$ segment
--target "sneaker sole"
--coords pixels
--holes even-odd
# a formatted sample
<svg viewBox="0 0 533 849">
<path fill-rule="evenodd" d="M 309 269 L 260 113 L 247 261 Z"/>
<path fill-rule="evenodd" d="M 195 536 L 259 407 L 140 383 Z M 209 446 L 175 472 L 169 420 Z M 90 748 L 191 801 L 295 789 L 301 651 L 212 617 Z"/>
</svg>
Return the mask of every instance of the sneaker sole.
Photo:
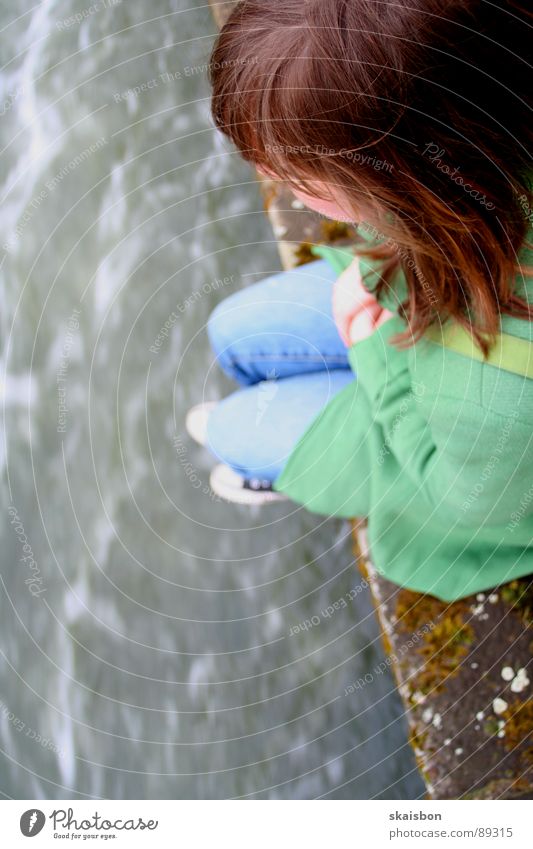
<svg viewBox="0 0 533 849">
<path fill-rule="evenodd" d="M 189 435 L 195 442 L 203 447 L 206 447 L 207 441 L 207 421 L 209 414 L 217 404 L 217 402 L 203 402 L 192 407 L 186 415 L 185 424 L 186 429 Z"/>
<path fill-rule="evenodd" d="M 287 496 L 277 492 L 271 491 L 256 491 L 242 487 L 243 478 L 227 466 L 220 464 L 213 468 L 210 477 L 210 486 L 214 493 L 224 500 L 232 503 L 250 505 L 261 505 L 269 503 L 280 502 L 288 500 Z"/>
</svg>

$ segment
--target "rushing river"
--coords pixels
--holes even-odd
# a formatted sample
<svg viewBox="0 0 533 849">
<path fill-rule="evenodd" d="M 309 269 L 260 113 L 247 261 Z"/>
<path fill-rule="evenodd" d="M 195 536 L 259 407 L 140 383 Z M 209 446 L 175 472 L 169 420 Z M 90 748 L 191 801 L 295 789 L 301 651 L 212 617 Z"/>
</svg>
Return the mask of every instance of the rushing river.
<svg viewBox="0 0 533 849">
<path fill-rule="evenodd" d="M 281 268 L 276 247 L 253 174 L 211 126 L 206 65 L 215 29 L 208 7 L 199 0 L 96 0 L 19 0 L 2 5 L 0 105 L 2 200 L 1 212 L 2 502 L 0 705 L 0 793 L 12 798 L 414 798 L 424 792 L 407 741 L 401 705 L 388 672 L 345 696 L 345 688 L 380 665 L 383 655 L 369 597 L 355 571 L 347 522 L 314 516 L 288 503 L 256 511 L 213 500 L 207 486 L 211 458 L 185 436 L 186 408 L 201 400 L 223 398 L 234 386 L 213 364 L 204 327 L 219 299 Z"/>
</svg>

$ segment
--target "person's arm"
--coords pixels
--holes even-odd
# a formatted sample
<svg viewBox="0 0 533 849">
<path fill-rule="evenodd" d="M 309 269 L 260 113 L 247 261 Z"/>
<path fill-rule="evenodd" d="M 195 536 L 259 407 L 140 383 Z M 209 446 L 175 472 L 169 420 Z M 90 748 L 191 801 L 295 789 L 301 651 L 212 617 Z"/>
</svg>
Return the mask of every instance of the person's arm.
<svg viewBox="0 0 533 849">
<path fill-rule="evenodd" d="M 409 364 L 428 353 L 416 346 L 416 354 L 409 353 L 410 349 L 399 350 L 386 341 L 404 325 L 398 317 L 387 322 L 369 339 L 353 347 L 351 355 L 358 375 L 371 395 L 374 420 L 381 426 L 385 446 L 393 455 L 429 506 L 435 509 L 442 520 L 477 528 L 481 526 L 505 526 L 511 521 L 513 512 L 520 510 L 530 485 L 533 466 L 533 429 L 530 423 L 520 420 L 511 405 L 507 417 L 494 412 L 476 400 L 469 400 L 454 394 L 446 375 L 463 366 L 461 355 L 445 350 L 438 354 L 439 366 L 434 373 L 432 382 L 416 383 Z M 473 371 L 493 367 L 472 361 Z M 530 499 L 525 512 L 533 512 L 533 499 Z"/>
</svg>

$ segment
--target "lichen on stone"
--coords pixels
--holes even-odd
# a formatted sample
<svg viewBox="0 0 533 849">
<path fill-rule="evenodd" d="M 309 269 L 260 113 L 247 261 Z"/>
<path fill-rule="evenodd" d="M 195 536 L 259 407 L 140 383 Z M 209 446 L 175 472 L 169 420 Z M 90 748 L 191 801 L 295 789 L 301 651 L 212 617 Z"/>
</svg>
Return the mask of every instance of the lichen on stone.
<svg viewBox="0 0 533 849">
<path fill-rule="evenodd" d="M 302 241 L 295 250 L 294 254 L 297 261 L 295 265 L 300 266 L 316 260 L 318 258 L 311 252 L 311 243 L 306 241 Z"/>
<path fill-rule="evenodd" d="M 356 234 L 353 227 L 347 223 L 330 220 L 325 220 L 321 222 L 320 228 L 325 241 L 330 242 L 334 242 L 343 239 L 347 239 L 354 238 Z"/>
<path fill-rule="evenodd" d="M 533 698 L 529 698 L 524 701 L 517 698 L 509 702 L 507 709 L 502 715 L 505 722 L 505 733 L 504 746 L 510 751 L 518 750 L 523 770 L 530 769 L 533 765 Z"/>
<path fill-rule="evenodd" d="M 516 579 L 501 587 L 501 599 L 507 604 L 511 606 L 512 610 L 515 614 L 519 615 L 525 624 L 529 625 L 533 623 L 533 582 L 523 579 Z"/>
<path fill-rule="evenodd" d="M 409 631 L 417 639 L 413 646 L 413 652 L 424 661 L 416 676 L 416 687 L 423 693 L 439 690 L 446 678 L 455 675 L 459 670 L 464 659 L 469 652 L 474 636 L 473 628 L 466 620 L 468 606 L 461 602 L 450 605 L 446 605 L 434 597 L 420 595 L 407 590 L 401 590 L 398 594 L 395 613 L 400 629 Z"/>
</svg>

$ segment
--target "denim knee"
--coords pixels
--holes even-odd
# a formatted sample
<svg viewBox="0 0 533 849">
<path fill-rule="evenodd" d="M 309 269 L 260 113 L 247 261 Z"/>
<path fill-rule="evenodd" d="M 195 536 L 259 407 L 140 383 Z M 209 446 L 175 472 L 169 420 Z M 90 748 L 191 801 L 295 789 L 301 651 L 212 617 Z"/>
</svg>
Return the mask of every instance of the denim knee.
<svg viewBox="0 0 533 849">
<path fill-rule="evenodd" d="M 337 331 L 331 312 L 331 288 L 335 275 L 322 260 L 303 267 L 280 272 L 235 292 L 219 303 L 212 312 L 207 325 L 208 337 L 219 364 L 228 375 L 244 386 L 275 376 L 284 377 L 294 374 L 333 368 L 350 369 L 346 349 Z"/>
<path fill-rule="evenodd" d="M 242 311 L 239 315 L 238 308 L 241 292 L 236 292 L 222 300 L 212 311 L 207 322 L 207 332 L 209 341 L 218 363 L 225 373 L 243 385 L 254 383 L 254 378 L 245 370 L 245 364 L 241 364 L 234 347 L 239 340 L 250 334 L 250 327 L 249 316 L 244 317 Z"/>
<path fill-rule="evenodd" d="M 220 401 L 211 412 L 208 419 L 206 448 L 221 462 L 243 477 L 257 477 L 273 481 L 281 472 L 288 452 L 283 441 L 284 422 L 276 420 L 273 434 L 260 418 L 262 397 L 269 390 L 268 382 L 261 382 L 253 386 L 240 389 Z"/>
</svg>

